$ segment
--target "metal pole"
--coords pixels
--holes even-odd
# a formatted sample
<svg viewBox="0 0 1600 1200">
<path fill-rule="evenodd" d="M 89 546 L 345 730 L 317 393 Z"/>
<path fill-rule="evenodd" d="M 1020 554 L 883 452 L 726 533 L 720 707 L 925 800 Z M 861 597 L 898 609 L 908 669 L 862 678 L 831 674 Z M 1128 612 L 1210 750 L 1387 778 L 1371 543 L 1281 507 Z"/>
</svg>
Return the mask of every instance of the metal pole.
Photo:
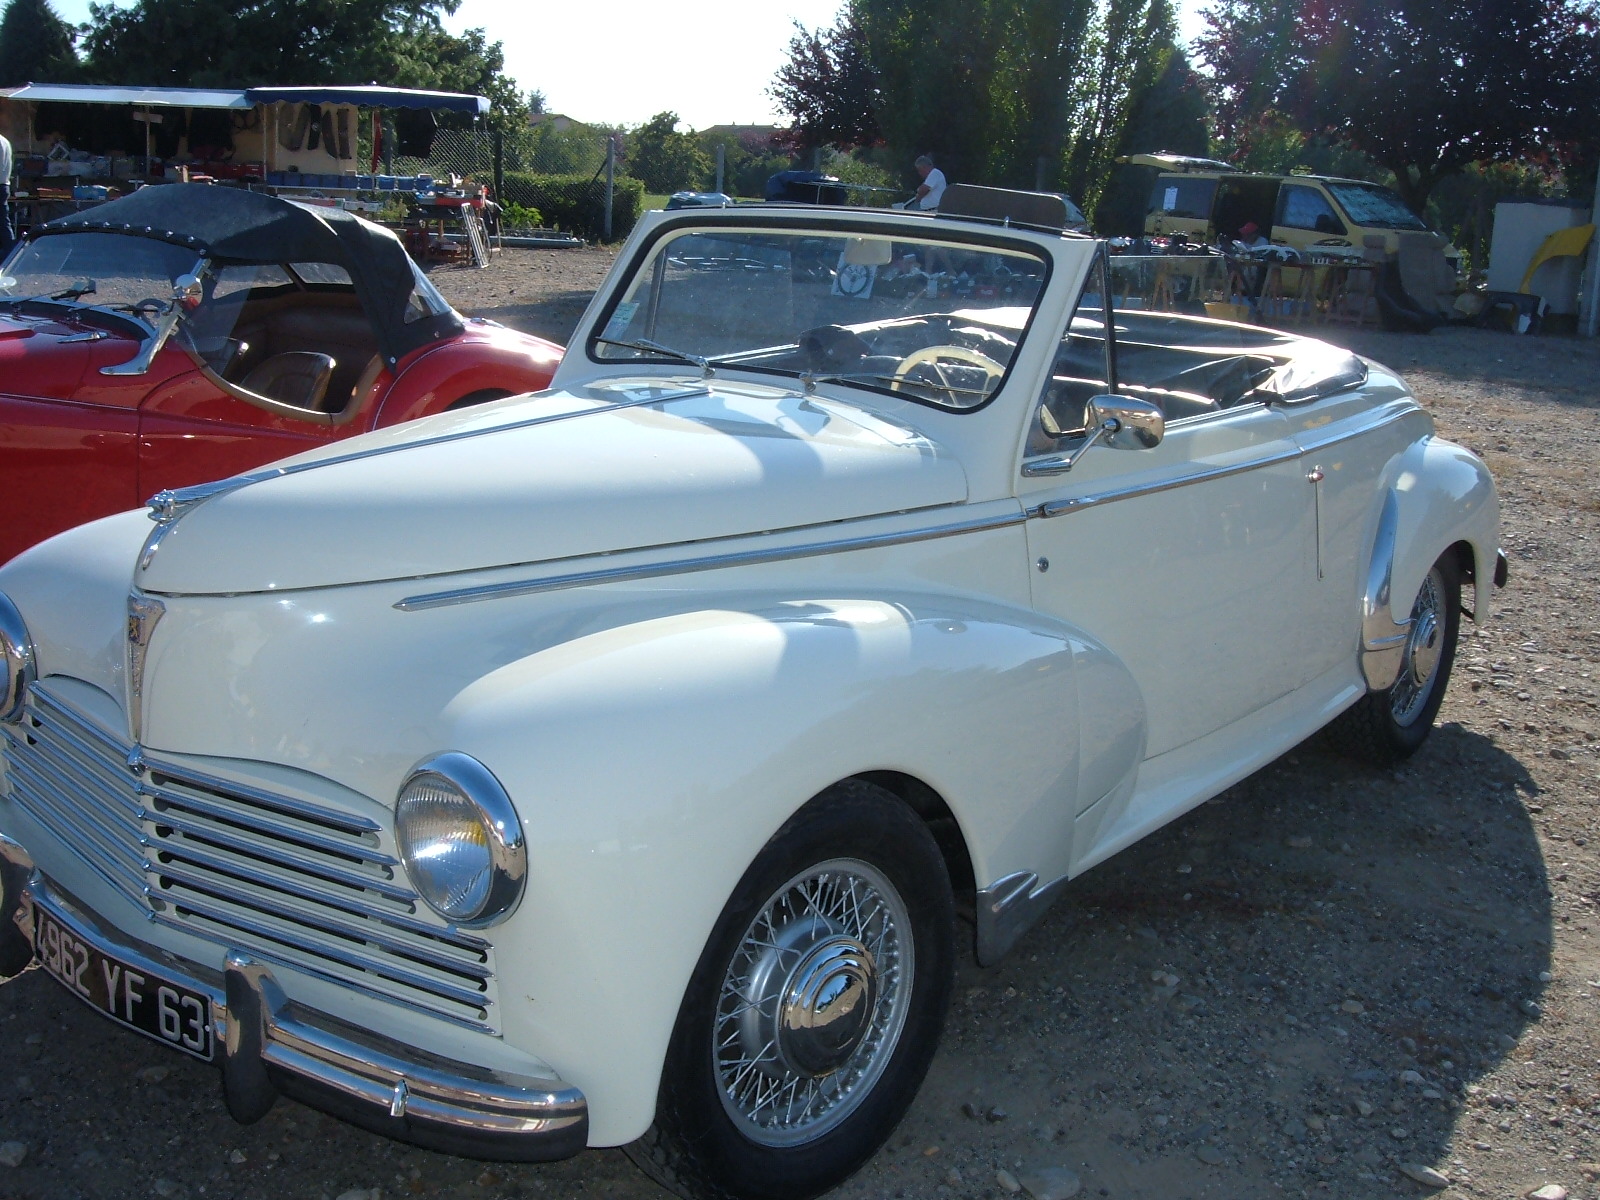
<svg viewBox="0 0 1600 1200">
<path fill-rule="evenodd" d="M 714 191 L 720 193 L 724 191 L 725 156 L 726 147 L 724 143 L 718 143 L 716 147 L 716 179 Z"/>
<path fill-rule="evenodd" d="M 1600 334 L 1600 237 L 1591 238 L 1587 266 L 1587 274 L 1581 327 L 1583 335 L 1592 338 Z M 1600 217 L 1600 173 L 1597 173 L 1595 195 L 1589 221 L 1596 222 Z"/>
<path fill-rule="evenodd" d="M 616 148 L 615 135 L 608 135 L 605 169 L 604 239 L 608 244 L 613 238 L 613 209 Z"/>
<path fill-rule="evenodd" d="M 503 133 L 497 126 L 493 131 L 493 176 L 495 196 L 496 201 L 503 203 L 504 188 L 503 181 Z"/>
</svg>

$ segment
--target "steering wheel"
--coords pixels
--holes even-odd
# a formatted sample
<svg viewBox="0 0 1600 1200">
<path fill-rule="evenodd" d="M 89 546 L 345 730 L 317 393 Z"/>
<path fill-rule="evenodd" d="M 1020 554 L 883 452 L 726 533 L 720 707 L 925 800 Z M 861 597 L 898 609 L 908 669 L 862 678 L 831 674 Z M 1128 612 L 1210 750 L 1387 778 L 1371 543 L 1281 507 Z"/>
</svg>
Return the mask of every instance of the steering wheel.
<svg viewBox="0 0 1600 1200">
<path fill-rule="evenodd" d="M 902 390 L 902 384 L 918 382 L 904 378 L 917 366 L 931 365 L 940 378 L 939 386 L 950 386 L 937 366 L 940 359 L 952 360 L 981 368 L 986 372 L 988 382 L 1005 375 L 1006 367 L 983 353 L 959 345 L 944 344 L 930 346 L 919 349 L 906 356 L 898 363 L 893 372 L 895 377 L 889 388 L 894 391 Z"/>
</svg>

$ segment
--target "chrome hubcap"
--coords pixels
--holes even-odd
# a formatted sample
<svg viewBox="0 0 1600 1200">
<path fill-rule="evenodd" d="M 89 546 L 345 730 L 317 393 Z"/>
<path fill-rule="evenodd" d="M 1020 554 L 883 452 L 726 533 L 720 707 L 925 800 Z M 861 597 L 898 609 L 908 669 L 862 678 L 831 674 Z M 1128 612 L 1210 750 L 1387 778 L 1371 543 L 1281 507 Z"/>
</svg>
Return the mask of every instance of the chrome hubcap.
<svg viewBox="0 0 1600 1200">
<path fill-rule="evenodd" d="M 1391 691 L 1391 711 L 1396 722 L 1403 726 L 1412 724 L 1426 705 L 1436 685 L 1438 669 L 1444 646 L 1444 585 L 1441 573 L 1435 567 L 1425 579 L 1414 604 L 1401 672 Z"/>
<path fill-rule="evenodd" d="M 909 915 L 896 890 L 880 872 L 862 861 L 842 859 L 821 864 L 796 876 L 775 893 L 748 928 L 725 974 L 715 1025 L 714 1061 L 723 1107 L 748 1138 L 769 1146 L 796 1145 L 819 1137 L 847 1117 L 867 1095 L 892 1056 L 905 1020 L 913 970 Z"/>
</svg>

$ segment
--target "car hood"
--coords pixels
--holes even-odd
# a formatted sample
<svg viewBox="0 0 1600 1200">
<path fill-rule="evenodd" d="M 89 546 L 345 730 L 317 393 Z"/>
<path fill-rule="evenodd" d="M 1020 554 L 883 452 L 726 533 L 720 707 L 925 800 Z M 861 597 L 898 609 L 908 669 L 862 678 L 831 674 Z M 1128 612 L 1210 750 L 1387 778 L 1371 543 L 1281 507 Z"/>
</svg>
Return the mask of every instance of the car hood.
<svg viewBox="0 0 1600 1200">
<path fill-rule="evenodd" d="M 76 306 L 27 303 L 0 308 L 0 392 L 37 399 L 71 399 L 76 396 L 83 377 L 90 368 L 126 360 L 134 353 L 139 340 L 117 318 L 83 311 Z M 120 392 L 134 392 L 133 388 L 121 387 Z"/>
<path fill-rule="evenodd" d="M 180 504 L 135 578 L 145 591 L 170 594 L 212 594 L 312 588 L 441 575 L 739 536 L 962 502 L 968 497 L 965 472 L 947 451 L 915 431 L 842 403 L 769 386 L 654 378 L 622 379 L 520 397 L 355 438 L 251 474 L 191 505 Z"/>
</svg>

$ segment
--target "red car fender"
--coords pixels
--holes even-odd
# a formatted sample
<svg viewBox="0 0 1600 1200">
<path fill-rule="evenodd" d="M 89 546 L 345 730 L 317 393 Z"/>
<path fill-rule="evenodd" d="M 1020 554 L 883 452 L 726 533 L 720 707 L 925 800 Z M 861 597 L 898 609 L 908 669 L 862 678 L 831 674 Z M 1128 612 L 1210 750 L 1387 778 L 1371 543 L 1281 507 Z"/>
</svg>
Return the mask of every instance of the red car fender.
<svg viewBox="0 0 1600 1200">
<path fill-rule="evenodd" d="M 560 345 L 492 326 L 473 328 L 467 336 L 425 348 L 399 363 L 394 382 L 382 401 L 373 427 L 385 427 L 444 411 L 462 398 L 487 390 L 509 395 L 546 388 L 564 352 Z"/>
</svg>

